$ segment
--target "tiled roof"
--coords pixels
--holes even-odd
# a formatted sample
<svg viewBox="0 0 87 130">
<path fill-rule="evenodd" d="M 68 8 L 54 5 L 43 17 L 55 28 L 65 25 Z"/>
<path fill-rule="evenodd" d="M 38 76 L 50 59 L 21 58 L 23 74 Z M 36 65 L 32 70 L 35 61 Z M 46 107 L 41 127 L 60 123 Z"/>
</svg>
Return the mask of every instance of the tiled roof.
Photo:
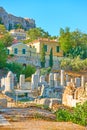
<svg viewBox="0 0 87 130">
<path fill-rule="evenodd" d="M 58 43 L 56 39 L 50 40 L 52 39 L 44 38 L 40 38 L 38 39 L 37 39 L 29 43 L 30 44 L 41 42 L 45 42 L 49 43 L 53 42 Z"/>
</svg>

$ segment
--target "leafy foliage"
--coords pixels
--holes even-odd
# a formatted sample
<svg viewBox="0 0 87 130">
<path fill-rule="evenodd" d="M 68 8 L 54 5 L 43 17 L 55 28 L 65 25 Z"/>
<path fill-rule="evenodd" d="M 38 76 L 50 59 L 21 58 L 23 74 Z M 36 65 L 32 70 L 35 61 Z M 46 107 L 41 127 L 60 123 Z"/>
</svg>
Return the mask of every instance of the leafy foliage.
<svg viewBox="0 0 87 130">
<path fill-rule="evenodd" d="M 41 75 L 44 75 L 50 73 L 51 69 L 51 67 L 47 67 L 49 68 L 42 68 L 41 71 Z"/>
<path fill-rule="evenodd" d="M 7 35 L 6 33 L 2 39 L 5 46 L 7 47 L 11 45 L 12 45 L 13 37 L 11 35 L 7 33 Z"/>
<path fill-rule="evenodd" d="M 13 73 L 17 74 L 17 78 L 19 79 L 20 74 L 25 74 L 25 76 L 26 78 L 31 76 L 35 71 L 36 70 L 35 67 L 34 67 L 30 65 L 29 65 L 24 68 L 22 65 L 22 64 L 17 63 L 13 62 L 14 63 L 9 63 L 7 64 L 7 68 L 13 72 Z"/>
<path fill-rule="evenodd" d="M 61 48 L 63 51 L 64 52 L 64 56 L 74 58 L 78 56 L 83 59 L 87 58 L 87 34 L 85 34 L 81 32 L 78 30 L 76 30 L 72 32 L 70 32 L 69 28 L 65 28 L 65 30 L 61 28 L 60 31 L 60 35 L 59 40 L 61 47 Z"/>
<path fill-rule="evenodd" d="M 31 40 L 31 41 L 39 38 L 46 38 L 50 37 L 49 33 L 44 31 L 42 28 L 34 28 L 30 29 L 27 33 L 27 34 Z"/>
<path fill-rule="evenodd" d="M 4 68 L 6 64 L 7 58 L 7 50 L 4 45 L 2 41 L 0 41 L 0 69 Z"/>
<path fill-rule="evenodd" d="M 26 69 L 23 69 L 22 73 L 25 74 L 26 79 L 28 77 L 29 77 L 34 73 L 35 73 L 36 70 L 35 67 L 31 66 L 32 65 L 28 65 L 24 68 Z"/>
<path fill-rule="evenodd" d="M 73 116 L 72 115 L 72 120 L 73 122 L 78 124 L 85 125 L 86 127 L 87 123 L 87 101 L 82 105 L 77 105 L 76 109 L 75 107 L 74 109 Z"/>
<path fill-rule="evenodd" d="M 15 24 L 14 27 L 16 29 L 23 29 L 23 26 L 19 23 L 17 24 Z"/>
<path fill-rule="evenodd" d="M 77 57 L 73 59 L 67 58 L 62 59 L 61 63 L 60 64 L 61 68 L 67 70 L 79 71 L 83 70 L 83 71 L 87 70 L 87 59 L 85 59 L 83 60 L 78 57 Z"/>
<path fill-rule="evenodd" d="M 18 80 L 21 73 L 22 75 L 23 67 L 22 65 L 18 63 L 13 62 L 11 63 L 7 63 L 7 68 L 14 73 L 17 74 L 17 75 Z"/>
<path fill-rule="evenodd" d="M 75 107 L 71 113 L 69 110 L 63 109 L 59 109 L 56 113 L 56 117 L 57 121 L 73 121 L 71 122 L 75 123 L 86 126 L 87 124 L 87 101 L 82 105 L 77 105 L 76 108 Z"/>
<path fill-rule="evenodd" d="M 69 111 L 64 109 L 61 109 L 57 111 L 56 115 L 57 121 L 70 121 L 72 116 L 71 115 Z"/>
<path fill-rule="evenodd" d="M 0 24 L 0 35 L 3 35 L 7 33 L 6 29 L 4 25 Z"/>
<path fill-rule="evenodd" d="M 64 52 L 66 54 L 72 47 L 72 38 L 71 34 L 69 30 L 69 28 L 65 28 L 65 30 L 61 28 L 60 31 L 60 35 L 59 40 L 61 47 L 61 48 Z"/>
</svg>

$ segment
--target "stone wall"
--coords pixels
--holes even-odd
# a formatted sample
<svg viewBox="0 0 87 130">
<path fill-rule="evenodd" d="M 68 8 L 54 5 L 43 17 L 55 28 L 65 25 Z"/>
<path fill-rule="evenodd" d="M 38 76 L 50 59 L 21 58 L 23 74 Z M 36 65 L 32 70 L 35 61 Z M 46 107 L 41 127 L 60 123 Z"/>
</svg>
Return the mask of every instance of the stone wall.
<svg viewBox="0 0 87 130">
<path fill-rule="evenodd" d="M 0 99 L 0 108 L 6 108 L 7 106 L 7 99 Z"/>
</svg>

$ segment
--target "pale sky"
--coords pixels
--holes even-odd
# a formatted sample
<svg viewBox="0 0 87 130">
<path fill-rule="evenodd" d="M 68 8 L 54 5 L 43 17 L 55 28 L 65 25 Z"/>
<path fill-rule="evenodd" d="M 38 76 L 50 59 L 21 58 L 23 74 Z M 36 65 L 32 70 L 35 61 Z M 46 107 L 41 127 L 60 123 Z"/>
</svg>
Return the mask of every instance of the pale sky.
<svg viewBox="0 0 87 130">
<path fill-rule="evenodd" d="M 32 18 L 34 19 L 37 27 L 40 27 L 46 31 L 48 31 L 50 35 L 56 35 L 56 37 L 59 33 L 60 28 L 70 27 L 70 30 L 73 31 L 76 29 L 78 29 L 83 32 L 87 33 L 87 0 L 0 0 L 0 6 L 2 6 L 7 12 L 17 16 Z"/>
</svg>

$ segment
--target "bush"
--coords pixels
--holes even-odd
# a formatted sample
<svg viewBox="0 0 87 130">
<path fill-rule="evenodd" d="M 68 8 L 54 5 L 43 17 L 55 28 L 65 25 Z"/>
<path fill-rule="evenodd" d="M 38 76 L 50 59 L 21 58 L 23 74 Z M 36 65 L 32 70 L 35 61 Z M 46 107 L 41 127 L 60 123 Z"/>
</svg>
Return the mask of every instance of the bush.
<svg viewBox="0 0 87 130">
<path fill-rule="evenodd" d="M 59 109 L 56 113 L 56 120 L 59 121 L 72 121 L 74 123 L 86 126 L 87 124 L 87 101 L 82 105 L 77 105 L 76 108 L 73 108 L 73 112 L 68 111 L 70 110 L 63 109 Z"/>
<path fill-rule="evenodd" d="M 77 105 L 76 109 L 75 107 L 74 110 L 74 111 L 72 119 L 73 122 L 81 125 L 85 125 L 86 127 L 87 123 L 87 101 L 82 105 Z"/>
<path fill-rule="evenodd" d="M 18 79 L 19 79 L 19 77 L 23 70 L 23 66 L 21 64 L 13 62 L 14 63 L 7 63 L 6 67 L 9 69 L 7 70 L 9 70 L 16 74 Z"/>
<path fill-rule="evenodd" d="M 50 73 L 51 69 L 51 67 L 47 67 L 49 68 L 42 68 L 41 71 L 41 75 L 44 75 Z"/>
<path fill-rule="evenodd" d="M 8 70 L 12 71 L 13 73 L 17 74 L 17 78 L 19 79 L 20 74 L 25 74 L 25 76 L 26 78 L 31 76 L 35 71 L 36 70 L 35 67 L 34 67 L 30 65 L 29 65 L 24 68 L 22 64 L 17 63 L 13 62 L 14 63 L 7 63 L 6 68 L 7 66 Z"/>
<path fill-rule="evenodd" d="M 31 77 L 31 76 L 34 72 L 35 74 L 36 68 L 30 65 L 27 66 L 23 69 L 22 74 L 25 74 L 26 79 L 27 77 Z"/>
<path fill-rule="evenodd" d="M 71 114 L 68 110 L 60 109 L 56 112 L 56 117 L 57 121 L 70 121 L 71 119 Z"/>
<path fill-rule="evenodd" d="M 60 65 L 62 69 L 69 70 L 78 71 L 83 70 L 87 70 L 87 59 L 83 60 L 78 57 L 73 59 L 65 58 L 62 60 L 61 59 L 61 64 Z"/>
</svg>

